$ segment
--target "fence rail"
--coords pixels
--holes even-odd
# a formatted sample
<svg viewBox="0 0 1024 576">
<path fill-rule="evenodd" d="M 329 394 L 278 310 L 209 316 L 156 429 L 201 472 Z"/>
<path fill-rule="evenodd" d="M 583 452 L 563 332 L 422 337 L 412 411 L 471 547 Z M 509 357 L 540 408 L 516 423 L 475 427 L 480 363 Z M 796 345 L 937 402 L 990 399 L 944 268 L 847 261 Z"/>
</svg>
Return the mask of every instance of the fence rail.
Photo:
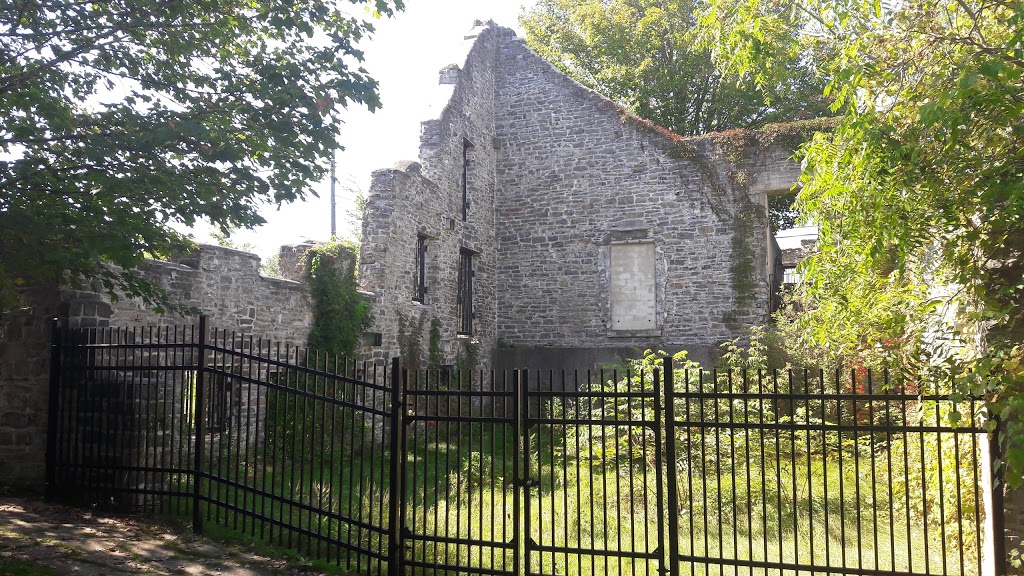
<svg viewBox="0 0 1024 576">
<path fill-rule="evenodd" d="M 669 358 L 623 370 L 585 372 L 406 370 L 396 358 L 390 365 L 359 363 L 210 327 L 203 318 L 197 326 L 55 330 L 47 466 L 47 495 L 71 502 L 191 518 L 197 532 L 213 524 L 366 574 L 622 575 L 829 574 L 975 575 L 1003 571 L 1002 556 L 983 553 L 986 534 L 1002 534 L 998 479 L 985 477 L 986 464 L 999 442 L 981 427 L 986 417 L 981 401 L 956 399 L 901 377 L 863 372 L 700 370 L 675 368 Z"/>
</svg>

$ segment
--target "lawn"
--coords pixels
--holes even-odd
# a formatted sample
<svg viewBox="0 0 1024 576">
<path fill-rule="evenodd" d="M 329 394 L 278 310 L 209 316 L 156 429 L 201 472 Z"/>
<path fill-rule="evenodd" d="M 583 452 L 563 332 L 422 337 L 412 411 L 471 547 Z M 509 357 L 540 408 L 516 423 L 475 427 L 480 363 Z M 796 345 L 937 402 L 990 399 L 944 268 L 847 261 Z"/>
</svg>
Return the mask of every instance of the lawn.
<svg viewBox="0 0 1024 576">
<path fill-rule="evenodd" d="M 744 424 L 764 424 L 765 406 L 715 402 L 686 409 L 690 423 L 676 428 L 676 462 L 669 464 L 663 437 L 655 433 L 649 399 L 593 401 L 530 406 L 536 413 L 525 437 L 517 438 L 510 417 L 481 418 L 486 402 L 470 401 L 454 408 L 468 420 L 451 422 L 428 414 L 450 412 L 438 403 L 407 426 L 404 489 L 405 556 L 409 573 L 455 575 L 465 568 L 510 572 L 522 561 L 531 573 L 580 576 L 647 575 L 659 570 L 670 552 L 661 546 L 676 528 L 677 560 L 685 575 L 783 574 L 765 563 L 813 566 L 801 573 L 828 574 L 830 568 L 966 575 L 979 573 L 978 445 L 956 435 L 925 432 L 896 434 L 752 428 Z M 209 452 L 211 479 L 203 479 L 202 515 L 210 529 L 263 542 L 361 574 L 377 574 L 387 567 L 390 481 L 388 440 L 374 433 L 382 423 L 350 410 L 272 402 L 262 443 L 212 441 Z M 668 510 L 670 465 L 674 473 L 678 514 L 673 524 L 660 510 Z M 809 401 L 804 413 L 780 417 L 780 422 L 814 424 L 805 414 L 819 412 Z"/>
</svg>

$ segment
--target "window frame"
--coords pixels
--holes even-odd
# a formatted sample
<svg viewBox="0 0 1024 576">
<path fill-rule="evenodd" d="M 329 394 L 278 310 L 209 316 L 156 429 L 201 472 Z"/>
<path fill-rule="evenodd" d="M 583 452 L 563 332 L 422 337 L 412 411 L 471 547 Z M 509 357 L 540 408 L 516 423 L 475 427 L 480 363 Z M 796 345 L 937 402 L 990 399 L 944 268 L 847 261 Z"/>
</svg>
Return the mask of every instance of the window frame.
<svg viewBox="0 0 1024 576">
<path fill-rule="evenodd" d="M 456 310 L 456 334 L 462 336 L 471 336 L 474 330 L 473 281 L 475 274 L 473 259 L 477 253 L 462 247 L 459 252 Z"/>
<path fill-rule="evenodd" d="M 416 247 L 415 266 L 414 272 L 415 276 L 413 301 L 421 303 L 425 303 L 428 290 L 426 279 L 426 255 L 428 248 L 428 243 L 429 237 L 424 234 L 418 234 Z"/>
<path fill-rule="evenodd" d="M 658 265 L 657 242 L 647 238 L 640 240 L 617 241 L 609 243 L 608 260 L 608 318 L 609 334 L 614 335 L 654 334 L 660 331 L 658 313 Z M 645 256 L 649 257 L 652 267 L 643 269 L 642 279 L 646 281 L 642 286 L 643 290 L 629 290 L 625 292 L 617 288 L 619 282 L 617 275 L 619 259 L 623 262 L 637 262 L 639 254 L 629 254 L 637 250 L 650 251 Z M 649 304 L 649 316 L 636 315 L 635 308 L 637 301 Z M 650 300 L 631 297 L 630 291 L 635 295 L 642 293 L 649 296 Z M 641 278 L 633 278 L 632 283 L 635 287 Z M 643 326 L 635 324 L 645 322 L 649 325 Z"/>
</svg>

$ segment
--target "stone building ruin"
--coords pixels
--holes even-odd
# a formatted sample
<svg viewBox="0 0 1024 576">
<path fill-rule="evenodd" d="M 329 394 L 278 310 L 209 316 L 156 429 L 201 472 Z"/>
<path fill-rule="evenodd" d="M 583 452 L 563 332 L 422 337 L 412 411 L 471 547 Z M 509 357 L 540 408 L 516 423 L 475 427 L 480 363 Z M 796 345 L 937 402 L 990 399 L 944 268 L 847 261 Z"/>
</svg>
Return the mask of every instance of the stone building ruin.
<svg viewBox="0 0 1024 576">
<path fill-rule="evenodd" d="M 4 314 L 0 323 L 0 485 L 28 486 L 41 484 L 43 477 L 47 430 L 47 408 L 51 360 L 52 318 L 59 318 L 65 328 L 98 329 L 100 338 L 108 327 L 139 327 L 138 339 L 167 338 L 161 328 L 195 324 L 196 318 L 156 312 L 141 300 L 122 298 L 113 301 L 99 282 L 87 282 L 79 287 L 33 287 L 24 291 L 25 307 Z M 200 310 L 208 316 L 210 326 L 226 331 L 230 338 L 250 335 L 280 344 L 286 349 L 305 346 L 312 319 L 312 308 L 301 280 L 301 258 L 311 244 L 281 247 L 282 273 L 288 278 L 269 278 L 259 275 L 260 259 L 257 255 L 224 247 L 205 245 L 172 261 L 147 260 L 137 273 L 168 291 L 171 301 Z"/>
<path fill-rule="evenodd" d="M 452 365 L 470 359 L 475 367 L 585 368 L 651 347 L 670 351 L 689 349 L 697 359 L 706 360 L 718 344 L 767 319 L 782 277 L 780 254 L 767 222 L 767 194 L 789 192 L 799 176 L 799 167 L 777 133 L 741 132 L 685 139 L 629 114 L 617 104 L 575 82 L 526 47 L 512 30 L 479 21 L 467 38 L 470 44 L 464 64 L 440 70 L 440 84 L 451 86 L 451 97 L 439 118 L 421 124 L 420 160 L 373 172 L 364 222 L 359 276 L 361 288 L 372 295 L 374 325 L 364 353 L 379 360 L 399 354 L 420 365 L 430 357 Z"/>
</svg>

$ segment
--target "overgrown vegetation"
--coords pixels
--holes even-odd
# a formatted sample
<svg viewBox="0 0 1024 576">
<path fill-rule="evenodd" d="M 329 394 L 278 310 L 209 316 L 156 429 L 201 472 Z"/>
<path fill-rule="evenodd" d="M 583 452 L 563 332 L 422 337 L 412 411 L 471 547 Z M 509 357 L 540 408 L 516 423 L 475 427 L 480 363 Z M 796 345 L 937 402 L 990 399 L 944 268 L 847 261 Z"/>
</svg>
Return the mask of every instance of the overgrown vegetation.
<svg viewBox="0 0 1024 576">
<path fill-rule="evenodd" d="M 460 369 L 447 376 L 426 369 L 409 374 L 410 391 L 406 404 L 405 521 L 411 533 L 440 539 L 407 539 L 409 557 L 419 562 L 508 570 L 514 553 L 502 547 L 523 529 L 513 523 L 513 502 L 521 490 L 513 471 L 530 480 L 529 537 L 544 546 L 646 553 L 660 545 L 659 530 L 664 528 L 658 497 L 670 465 L 678 477 L 680 552 L 700 556 L 921 572 L 924 564 L 959 566 L 963 554 L 964 574 L 974 574 L 979 561 L 980 449 L 975 436 L 928 430 L 949 420 L 948 405 L 918 398 L 922 383 L 862 370 L 833 372 L 768 367 L 781 360 L 776 333 L 757 327 L 746 343 L 738 339 L 724 344 L 719 369 L 703 369 L 680 352 L 674 359 L 676 402 L 661 413 L 661 431 L 670 416 L 675 422 L 676 461 L 665 463 L 667 436 L 656 434 L 656 389 L 661 387 L 662 354 L 650 352 L 619 370 L 561 380 L 558 375 L 531 374 L 531 389 L 538 389 L 521 408 L 530 414 L 525 435 L 518 437 L 509 396 L 500 395 L 515 383 L 498 378 L 481 392 Z M 362 554 L 319 541 L 315 534 L 341 539 L 362 550 L 386 551 L 386 533 L 365 526 L 386 526 L 391 456 L 381 448 L 389 399 L 368 389 L 327 378 L 297 373 L 279 375 L 268 394 L 258 429 L 240 426 L 210 443 L 210 501 L 202 511 L 222 530 L 297 551 L 304 557 L 324 557 L 347 570 L 373 574 L 381 565 Z M 535 572 L 593 576 L 650 573 L 660 565 L 650 560 L 567 552 L 533 556 Z M 905 399 L 857 399 L 857 394 L 907 392 Z M 456 542 L 461 538 L 492 540 L 501 546 L 467 546 Z M 340 374 L 357 377 L 358 365 L 350 364 Z M 267 518 L 254 520 L 236 512 L 242 509 Z M 716 573 L 713 561 L 694 570 Z M 911 427 L 891 434 L 878 426 Z M 961 408 L 965 423 L 978 414 Z"/>
<path fill-rule="evenodd" d="M 761 209 L 753 204 L 737 207 L 732 222 L 733 226 L 731 264 L 731 285 L 735 296 L 737 308 L 743 308 L 749 305 L 754 299 L 754 293 L 757 287 L 755 256 L 753 249 L 750 244 L 752 238 L 756 238 L 755 230 L 762 229 L 764 222 Z"/>
<path fill-rule="evenodd" d="M 407 319 L 405 315 L 399 312 L 397 320 L 397 328 L 398 332 L 397 341 L 400 356 L 406 368 L 414 372 L 425 368 L 424 362 L 426 360 L 422 343 L 427 316 L 422 313 L 414 322 Z M 439 355 L 440 340 L 438 331 L 437 351 Z M 430 338 L 434 339 L 433 331 Z M 429 357 L 430 351 L 425 355 Z"/>
<path fill-rule="evenodd" d="M 822 363 L 871 363 L 881 356 L 898 356 L 903 368 L 925 374 L 931 382 L 955 382 L 958 394 L 983 396 L 990 401 L 988 427 L 1005 426 L 1010 442 L 1004 449 L 1007 482 L 1015 486 L 1024 481 L 1024 351 L 1024 329 L 1024 202 L 1024 131 L 1019 120 L 1024 114 L 1024 7 L 1020 0 L 889 3 L 872 1 L 800 0 L 783 16 L 769 0 L 710 0 L 700 16 L 699 38 L 725 73 L 770 87 L 789 79 L 788 61 L 800 53 L 826 85 L 840 119 L 834 131 L 817 135 L 803 151 L 805 169 L 797 208 L 820 229 L 818 252 L 803 264 L 804 281 L 794 296 L 804 314 L 789 325 L 797 350 L 808 350 Z"/>
<path fill-rule="evenodd" d="M 930 562 L 957 565 L 962 553 L 969 573 L 976 572 L 980 557 L 981 483 L 979 461 L 984 458 L 975 435 L 923 431 L 893 434 L 856 429 L 860 426 L 947 426 L 951 410 L 961 410 L 960 422 L 976 422 L 980 407 L 918 400 L 923 383 L 859 367 L 852 372 L 772 368 L 782 355 L 775 335 L 763 328 L 755 328 L 746 347 L 739 339 L 723 344 L 719 369 L 704 369 L 681 353 L 675 355 L 674 388 L 681 396 L 672 410 L 679 422 L 676 441 L 682 498 L 691 505 L 680 518 L 684 549 L 689 545 L 694 555 L 739 554 L 763 561 L 820 562 L 858 556 L 899 571 L 924 566 L 926 550 Z M 647 430 L 619 426 L 582 428 L 584 455 L 592 463 L 614 457 L 618 466 L 639 475 L 641 467 L 651 468 L 657 438 Z M 647 352 L 645 358 L 629 361 L 632 378 L 606 382 L 597 390 L 621 394 L 590 407 L 596 418 L 630 421 L 653 408 L 649 400 L 627 399 L 625 393 L 654 390 L 653 371 L 662 368 L 663 353 Z M 833 394 L 875 394 L 883 392 L 908 394 L 902 401 L 839 399 Z M 951 535 L 928 549 L 920 545 L 927 534 Z"/>
<path fill-rule="evenodd" d="M 789 63 L 793 78 L 788 82 L 771 86 L 757 85 L 752 81 L 738 82 L 723 78 L 710 61 L 710 52 L 693 44 L 692 35 L 697 24 L 696 15 L 705 5 L 704 0 L 612 0 L 541 0 L 521 18 L 527 44 L 540 55 L 581 83 L 621 103 L 634 113 L 680 135 L 694 135 L 736 128 L 753 128 L 772 123 L 827 115 L 829 98 L 822 95 L 821 86 L 796 54 Z"/>
<path fill-rule="evenodd" d="M 356 279 L 356 266 L 358 247 L 352 243 L 336 240 L 312 247 L 306 252 L 306 281 L 313 307 L 313 325 L 308 338 L 309 347 L 330 355 L 352 358 L 370 321 L 369 314 L 369 305 L 358 291 Z"/>
<path fill-rule="evenodd" d="M 430 325 L 428 347 L 427 355 L 428 357 L 427 368 L 431 370 L 438 370 L 442 364 L 443 358 L 441 347 L 441 328 L 442 324 L 439 318 L 432 318 Z"/>
<path fill-rule="evenodd" d="M 722 369 L 703 371 L 682 352 L 675 357 L 675 389 L 682 395 L 675 406 L 678 486 L 680 493 L 680 553 L 698 556 L 867 568 L 911 572 L 946 563 L 957 573 L 963 557 L 964 574 L 976 574 L 979 561 L 980 478 L 977 466 L 979 446 L 964 436 L 923 432 L 887 434 L 865 428 L 886 425 L 929 426 L 946 420 L 933 403 L 916 401 L 912 391 L 905 401 L 829 400 L 799 395 L 809 392 L 880 392 L 861 380 L 835 379 L 818 371 L 766 370 L 773 353 L 766 330 L 758 329 L 748 347 L 735 340 L 723 346 Z M 531 454 L 526 476 L 530 481 L 530 538 L 542 546 L 644 553 L 656 549 L 660 517 L 657 502 L 658 439 L 653 429 L 654 399 L 637 393 L 654 394 L 654 369 L 661 369 L 661 354 L 649 353 L 612 379 L 593 381 L 573 396 L 538 395 L 528 409 L 535 420 L 525 441 Z M 511 523 L 511 506 L 516 491 L 509 482 L 515 456 L 511 423 L 488 424 L 444 422 L 445 416 L 462 412 L 448 399 L 430 397 L 415 412 L 428 415 L 424 426 L 415 428 L 410 464 L 412 501 L 407 518 L 413 532 L 449 538 L 483 538 L 505 543 L 519 529 Z M 653 573 L 660 565 L 648 560 L 556 552 L 533 555 L 534 572 L 579 575 Z M 503 550 L 429 543 L 411 543 L 412 557 L 420 561 L 501 570 L 511 567 L 511 556 Z M 694 573 L 717 573 L 713 563 L 686 565 Z M 910 382 L 890 382 L 890 393 Z M 792 400 L 779 400 L 779 394 L 796 393 Z"/>
</svg>

